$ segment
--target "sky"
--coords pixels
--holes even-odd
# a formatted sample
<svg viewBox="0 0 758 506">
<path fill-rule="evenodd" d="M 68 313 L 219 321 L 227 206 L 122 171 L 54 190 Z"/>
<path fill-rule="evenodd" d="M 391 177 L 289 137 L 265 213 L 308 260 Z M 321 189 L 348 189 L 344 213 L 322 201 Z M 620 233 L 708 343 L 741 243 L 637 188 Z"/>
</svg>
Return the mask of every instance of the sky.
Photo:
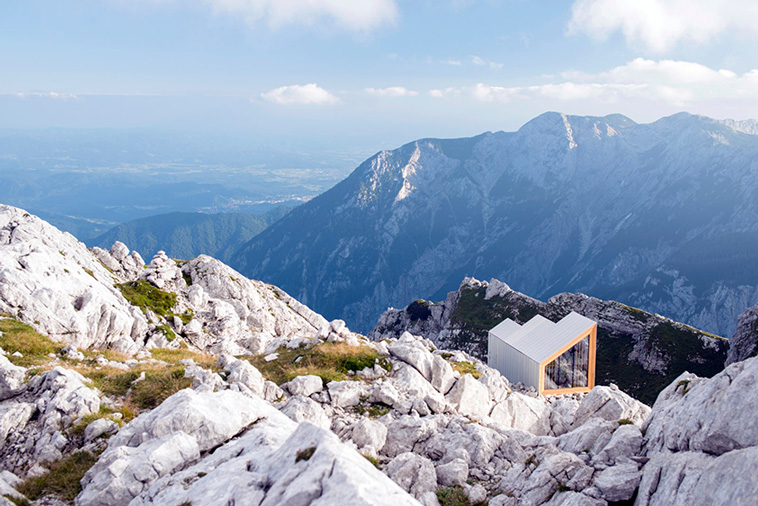
<svg viewBox="0 0 758 506">
<path fill-rule="evenodd" d="M 649 122 L 681 110 L 717 118 L 758 119 L 758 3 L 754 0 L 59 0 L 1 0 L 0 5 L 0 128 L 153 128 L 217 132 L 244 132 L 258 137 L 325 138 L 332 144 L 369 143 L 387 148 L 422 137 L 463 137 L 487 131 L 514 130 L 546 110 L 583 115 L 625 114 L 637 122 Z"/>
</svg>

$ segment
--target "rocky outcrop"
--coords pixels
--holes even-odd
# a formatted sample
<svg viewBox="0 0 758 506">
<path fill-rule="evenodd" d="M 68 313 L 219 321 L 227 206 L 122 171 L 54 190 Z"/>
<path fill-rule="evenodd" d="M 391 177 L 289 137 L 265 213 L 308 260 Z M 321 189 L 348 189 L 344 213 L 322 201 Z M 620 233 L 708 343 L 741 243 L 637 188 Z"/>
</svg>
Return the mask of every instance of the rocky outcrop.
<svg viewBox="0 0 758 506">
<path fill-rule="evenodd" d="M 56 367 L 30 379 L 21 393 L 0 403 L 0 470 L 15 472 L 26 471 L 30 466 L 42 465 L 59 460 L 65 451 L 71 451 L 71 443 L 66 431 L 76 419 L 98 412 L 100 405 L 100 398 L 97 392 L 87 385 L 87 380 L 75 371 L 61 367 Z"/>
<path fill-rule="evenodd" d="M 717 504 L 738 503 L 758 493 L 758 485 L 746 476 L 758 455 L 758 430 L 754 415 L 758 402 L 754 387 L 758 372 L 758 357 L 729 365 L 723 372 L 710 379 L 702 379 L 689 374 L 683 375 L 663 391 L 643 427 L 646 431 L 643 453 L 651 460 L 644 466 L 637 504 L 671 504 L 675 505 L 696 504 Z"/>
<path fill-rule="evenodd" d="M 758 407 L 758 396 L 751 394 L 758 371 L 758 357 L 733 364 L 709 380 L 685 372 L 661 392 L 652 410 L 613 385 L 596 387 L 588 393 L 545 397 L 510 381 L 464 350 L 439 350 L 432 341 L 406 332 L 375 343 L 349 331 L 342 321 L 325 322 L 271 286 L 234 278 L 236 273 L 206 256 L 181 264 L 158 255 L 137 279 L 176 295 L 175 310 L 197 324 L 202 339 L 193 341 L 181 319 L 146 313 L 150 323 L 147 344 L 156 345 L 157 326 L 166 324 L 177 332 L 173 350 L 141 350 L 133 357 L 99 355 L 67 345 L 30 370 L 15 364 L 20 355 L 0 356 L 0 494 L 20 500 L 19 481 L 42 475 L 58 460 L 85 453 L 98 460 L 84 476 L 76 505 L 154 504 L 420 504 L 438 506 L 437 493 L 463 493 L 472 504 L 488 501 L 492 505 L 603 505 L 633 501 L 644 505 L 742 503 L 758 492 L 750 479 L 758 441 L 753 415 Z M 167 391 L 160 402 L 139 404 L 140 415 L 129 422 L 125 402 L 148 379 Z M 175 346 L 181 340 L 199 349 L 251 352 L 251 328 L 270 333 L 257 342 L 265 354 L 248 360 L 224 352 L 214 364 L 205 355 Z M 515 296 L 504 284 L 491 283 L 479 295 L 490 300 Z M 301 360 L 315 357 L 314 345 L 336 354 L 326 369 Z M 610 311 L 583 297 L 587 310 Z M 175 355 L 171 365 L 154 357 Z M 97 381 L 88 381 L 73 369 L 84 371 Z M 530 307 L 522 305 L 517 314 L 525 318 Z M 110 397 L 93 387 L 97 384 L 112 393 Z M 133 262 L 134 256 L 121 254 L 122 262 Z M 289 378 L 279 385 L 266 378 Z M 113 270 L 126 277 L 127 267 Z M 273 322 L 262 315 L 273 312 Z"/>
<path fill-rule="evenodd" d="M 758 305 L 746 310 L 739 318 L 737 328 L 729 343 L 729 350 L 725 365 L 728 365 L 758 355 Z"/>
<path fill-rule="evenodd" d="M 688 370 L 702 376 L 711 376 L 722 370 L 728 347 L 728 341 L 676 322 L 614 301 L 605 301 L 580 294 L 565 293 L 554 296 L 545 303 L 515 291 L 499 280 L 482 281 L 466 277 L 458 290 L 450 293 L 444 301 L 437 303 L 415 301 L 403 309 L 388 309 L 380 318 L 376 326 L 368 335 L 375 340 L 390 337 L 398 337 L 404 332 L 424 336 L 441 348 L 463 350 L 486 361 L 488 330 L 507 317 L 522 324 L 538 314 L 556 322 L 573 311 L 598 322 L 596 380 L 598 384 L 617 384 L 624 391 L 645 402 L 652 403 L 660 391 L 682 372 Z"/>
<path fill-rule="evenodd" d="M 286 504 L 417 504 L 414 500 L 355 451 L 342 444 L 334 434 L 307 423 L 296 424 L 260 398 L 230 391 L 199 394 L 184 390 L 167 399 L 159 408 L 134 420 L 110 440 L 108 449 L 83 479 L 83 490 L 76 500 L 77 505 L 148 504 L 258 504 L 263 505 Z"/>
<path fill-rule="evenodd" d="M 147 321 L 139 310 L 128 303 L 113 285 L 122 280 L 113 274 L 73 236 L 59 231 L 42 220 L 14 207 L 0 205 L 0 313 L 10 314 L 55 340 L 62 341 L 80 348 L 107 347 L 133 354 L 139 347 L 138 343 L 147 331 Z"/>
</svg>

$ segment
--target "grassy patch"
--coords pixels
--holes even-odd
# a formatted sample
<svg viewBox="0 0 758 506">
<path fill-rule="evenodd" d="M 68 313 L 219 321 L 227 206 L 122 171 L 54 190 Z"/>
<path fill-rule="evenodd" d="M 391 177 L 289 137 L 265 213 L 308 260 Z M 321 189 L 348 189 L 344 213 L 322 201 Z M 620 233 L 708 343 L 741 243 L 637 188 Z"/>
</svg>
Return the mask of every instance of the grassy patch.
<svg viewBox="0 0 758 506">
<path fill-rule="evenodd" d="M 73 503 L 74 498 L 82 491 L 80 481 L 86 472 L 96 463 L 98 456 L 86 451 L 78 451 L 67 456 L 49 466 L 50 472 L 40 477 L 28 479 L 18 486 L 18 491 L 28 498 L 33 501 L 47 495 L 53 495 L 65 501 Z"/>
<path fill-rule="evenodd" d="M 441 506 L 472 506 L 471 502 L 462 487 L 458 486 L 454 486 L 452 487 L 441 487 L 436 490 L 437 498 Z"/>
<path fill-rule="evenodd" d="M 366 453 L 361 453 L 362 456 L 378 469 L 381 469 L 381 464 L 378 458 Z"/>
<path fill-rule="evenodd" d="M 384 368 L 390 367 L 389 362 L 375 350 L 367 346 L 352 346 L 342 343 L 324 343 L 308 348 L 289 349 L 285 347 L 278 349 L 279 357 L 267 363 L 262 355 L 246 358 L 268 379 L 280 384 L 302 375 L 315 375 L 321 377 L 324 382 L 348 380 L 347 373 L 351 371 L 356 372 L 368 367 L 372 367 L 378 359 Z"/>
<path fill-rule="evenodd" d="M 151 349 L 151 354 L 152 358 L 166 362 L 170 364 L 178 364 L 180 360 L 187 359 L 192 359 L 199 365 L 204 368 L 214 370 L 220 370 L 217 366 L 217 357 L 204 353 L 192 351 L 186 348 L 173 349 L 165 348 Z"/>
<path fill-rule="evenodd" d="M 63 346 L 36 332 L 28 325 L 13 319 L 1 319 L 0 324 L 0 347 L 7 353 L 7 357 L 13 364 L 25 367 L 45 364 L 50 360 L 48 353 L 58 353 Z M 15 351 L 21 353 L 23 357 L 12 356 Z"/>
<path fill-rule="evenodd" d="M 619 419 L 618 422 L 619 426 L 624 425 L 631 425 L 635 423 L 632 420 L 628 419 Z"/>
<path fill-rule="evenodd" d="M 144 279 L 115 285 L 128 301 L 145 312 L 149 309 L 156 314 L 165 318 L 173 315 L 170 310 L 176 305 L 177 299 L 177 295 L 162 290 L 154 286 Z"/>
<path fill-rule="evenodd" d="M 304 449 L 297 452 L 296 458 L 295 462 L 303 461 L 307 461 L 312 457 L 316 450 L 316 447 L 311 447 Z"/>
<path fill-rule="evenodd" d="M 162 332 L 168 341 L 171 342 L 175 339 L 176 339 L 176 335 L 171 328 L 169 324 L 163 324 L 161 325 L 156 325 L 156 329 Z"/>
<path fill-rule="evenodd" d="M 82 267 L 85 272 L 92 277 L 96 279 L 96 278 L 92 270 L 88 269 L 89 268 Z"/>
<path fill-rule="evenodd" d="M 184 377 L 185 370 L 181 367 L 154 371 L 146 371 L 146 378 L 133 386 L 129 396 L 130 400 L 140 409 L 152 409 L 156 407 L 160 404 L 167 398 L 180 390 L 191 387 L 193 379 Z"/>
<path fill-rule="evenodd" d="M 391 407 L 383 403 L 370 403 L 363 401 L 353 408 L 355 412 L 361 415 L 366 415 L 372 418 L 378 418 L 385 415 L 390 411 Z"/>
<path fill-rule="evenodd" d="M 477 379 L 481 377 L 482 373 L 478 371 L 473 363 L 466 361 L 459 362 L 452 362 L 451 364 L 454 369 L 459 372 L 462 376 L 466 374 L 470 374 Z"/>
<path fill-rule="evenodd" d="M 184 313 L 174 316 L 178 316 L 184 325 L 188 324 L 194 317 L 194 313 L 193 313 L 192 309 L 187 309 Z"/>
</svg>

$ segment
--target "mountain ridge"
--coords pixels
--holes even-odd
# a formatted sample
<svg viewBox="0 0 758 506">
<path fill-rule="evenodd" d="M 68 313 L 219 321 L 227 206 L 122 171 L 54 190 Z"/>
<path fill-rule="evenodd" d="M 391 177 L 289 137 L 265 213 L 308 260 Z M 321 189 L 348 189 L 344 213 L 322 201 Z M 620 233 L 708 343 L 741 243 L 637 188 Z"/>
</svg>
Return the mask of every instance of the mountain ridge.
<svg viewBox="0 0 758 506">
<path fill-rule="evenodd" d="M 350 176 L 247 243 L 230 260 L 242 273 L 275 282 L 331 317 L 340 317 L 359 330 L 368 331 L 386 306 L 400 306 L 415 298 L 442 299 L 466 276 L 506 279 L 518 290 L 538 298 L 562 291 L 579 291 L 662 314 L 718 334 L 731 335 L 738 315 L 758 301 L 758 270 L 748 269 L 758 258 L 748 245 L 758 241 L 757 176 L 751 168 L 758 153 L 758 138 L 729 123 L 683 113 L 640 125 L 619 114 L 602 117 L 569 116 L 550 112 L 537 117 L 515 132 L 495 132 L 458 140 L 419 139 L 392 151 L 382 151 L 360 165 Z M 708 257 L 701 261 L 691 252 L 709 249 Z M 725 256 L 718 248 L 728 240 L 732 246 Z"/>
</svg>

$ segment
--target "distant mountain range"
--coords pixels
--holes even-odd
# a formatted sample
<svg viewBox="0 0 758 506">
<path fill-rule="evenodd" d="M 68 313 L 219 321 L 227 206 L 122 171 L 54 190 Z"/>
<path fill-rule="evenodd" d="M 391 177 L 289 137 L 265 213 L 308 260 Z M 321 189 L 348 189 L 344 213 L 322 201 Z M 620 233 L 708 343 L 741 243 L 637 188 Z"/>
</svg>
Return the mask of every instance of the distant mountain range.
<svg viewBox="0 0 758 506">
<path fill-rule="evenodd" d="M 448 140 L 424 139 L 372 156 L 335 187 L 293 211 L 250 241 L 229 261 L 247 275 L 277 284 L 329 318 L 342 317 L 353 328 L 367 332 L 387 306 L 401 306 L 416 298 L 440 300 L 466 276 L 505 279 L 518 291 L 540 298 L 564 291 L 581 292 L 643 308 L 721 335 L 731 335 L 740 314 L 758 301 L 758 141 L 755 122 L 720 121 L 683 113 L 640 125 L 623 116 L 585 117 L 546 113 L 529 122 L 516 132 L 485 133 L 472 138 Z"/>
<path fill-rule="evenodd" d="M 202 253 L 225 261 L 243 244 L 287 213 L 292 208 L 281 206 L 264 214 L 258 215 L 243 213 L 227 213 L 209 214 L 180 212 L 168 213 L 135 220 L 118 225 L 102 235 L 86 242 L 89 247 L 97 246 L 108 250 L 116 241 L 120 241 L 137 251 L 148 262 L 160 250 L 164 250 L 171 258 L 186 259 L 195 258 Z"/>
</svg>

